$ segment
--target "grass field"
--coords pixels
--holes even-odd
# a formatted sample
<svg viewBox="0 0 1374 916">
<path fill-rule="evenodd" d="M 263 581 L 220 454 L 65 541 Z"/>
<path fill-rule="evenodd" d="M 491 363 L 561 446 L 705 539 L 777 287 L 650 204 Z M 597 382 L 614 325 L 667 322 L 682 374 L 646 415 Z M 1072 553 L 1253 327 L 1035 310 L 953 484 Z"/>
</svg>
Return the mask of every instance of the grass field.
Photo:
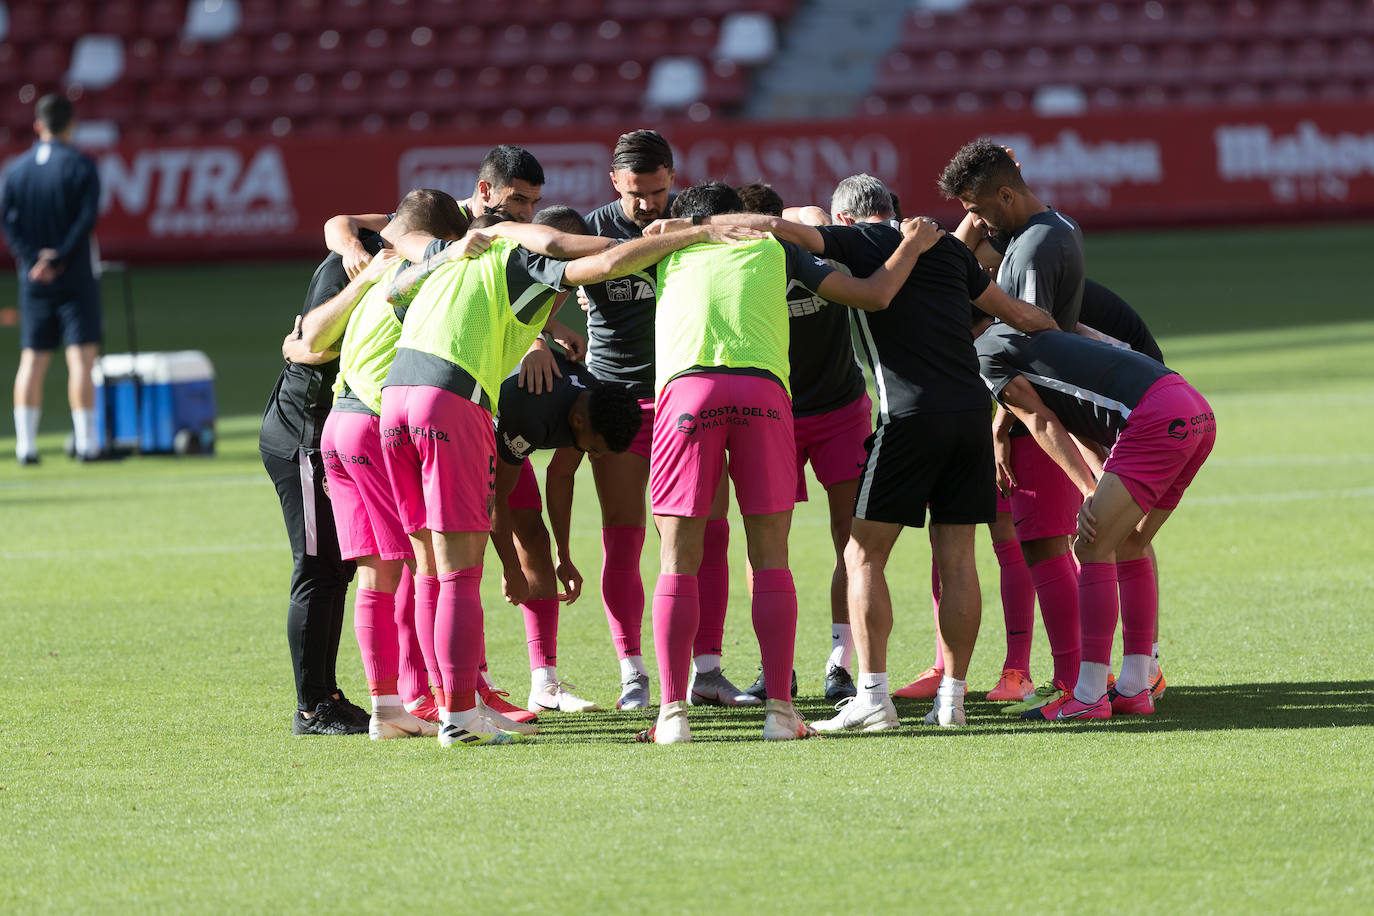
<svg viewBox="0 0 1374 916">
<path fill-rule="evenodd" d="M 1370 912 L 1374 891 L 1374 674 L 1374 433 L 1367 405 L 1374 396 L 1374 299 L 1351 272 L 1374 245 L 1374 225 L 1314 229 L 1101 236 L 1090 242 L 1091 275 L 1121 291 L 1152 323 L 1170 361 L 1210 399 L 1219 419 L 1218 448 L 1160 538 L 1163 663 L 1170 685 L 1154 718 L 1036 729 L 969 695 L 970 728 L 953 733 L 919 725 L 926 704 L 898 701 L 904 727 L 894 733 L 776 745 L 755 741 L 762 715 L 745 709 L 693 712 L 693 745 L 656 749 L 630 743 L 639 718 L 614 712 L 551 718 L 534 746 L 447 753 L 431 741 L 371 743 L 364 738 L 291 739 L 287 723 L 294 702 L 283 629 L 289 559 L 274 493 L 256 457 L 256 420 L 277 372 L 276 350 L 308 281 L 310 265 L 150 268 L 134 276 L 143 348 L 204 348 L 216 363 L 222 416 L 220 453 L 212 459 L 143 459 L 76 467 L 57 454 L 66 420 L 59 379 L 50 389 L 42 467 L 21 471 L 12 460 L 13 438 L 0 438 L 0 627 L 0 911 L 329 911 L 772 912 L 1073 912 L 1145 908 L 1146 912 Z M 585 475 L 579 489 L 573 544 L 590 593 L 563 613 L 560 668 L 588 697 L 612 704 L 619 681 L 595 585 L 600 553 L 594 493 Z M 820 669 L 830 642 L 825 594 L 831 560 L 822 502 L 799 505 L 791 548 L 801 604 L 797 659 L 806 714 L 821 716 Z M 898 683 L 930 664 L 929 550 L 920 532 L 907 534 L 890 570 L 897 613 L 890 674 Z M 484 583 L 490 661 L 498 681 L 523 697 L 525 646 L 518 613 L 502 603 L 493 560 Z M 1003 650 L 993 555 L 980 541 L 985 622 L 969 681 L 985 691 L 995 681 Z M 734 578 L 726 637 L 726 673 L 748 683 L 758 662 L 742 574 Z M 366 693 L 355 642 L 347 631 L 340 654 L 341 685 L 358 700 Z M 0 378 L 12 378 L 16 335 L 0 328 Z M 109 350 L 123 348 L 118 292 L 109 307 Z M 1038 629 L 1032 673 L 1049 673 L 1048 649 Z M 731 562 L 743 571 L 742 536 L 735 536 Z M 643 563 L 647 583 L 657 571 L 653 547 Z"/>
</svg>

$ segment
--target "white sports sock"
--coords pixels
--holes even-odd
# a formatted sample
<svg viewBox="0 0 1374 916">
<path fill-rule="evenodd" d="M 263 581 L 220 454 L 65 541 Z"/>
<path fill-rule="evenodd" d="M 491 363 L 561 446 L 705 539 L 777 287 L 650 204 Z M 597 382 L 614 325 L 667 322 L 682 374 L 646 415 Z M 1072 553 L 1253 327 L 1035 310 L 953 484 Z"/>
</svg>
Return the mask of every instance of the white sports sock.
<svg viewBox="0 0 1374 916">
<path fill-rule="evenodd" d="M 1123 696 L 1134 696 L 1149 687 L 1150 679 L 1149 668 L 1152 657 L 1145 655 L 1124 655 L 1120 676 L 1116 684 L 1116 691 Z"/>
<path fill-rule="evenodd" d="M 74 431 L 75 450 L 78 455 L 86 456 L 95 455 L 99 451 L 95 428 L 95 412 L 91 409 L 72 409 L 71 413 Z"/>
<path fill-rule="evenodd" d="M 862 673 L 858 680 L 858 693 L 856 701 L 866 705 L 880 705 L 889 700 L 889 691 L 888 676 L 886 672 L 880 673 Z"/>
<path fill-rule="evenodd" d="M 703 654 L 694 656 L 693 661 L 696 673 L 705 673 L 722 667 L 722 656 L 715 654 Z"/>
<path fill-rule="evenodd" d="M 540 688 L 557 682 L 556 667 L 552 666 L 545 666 L 537 668 L 531 670 L 531 682 L 532 690 L 537 690 Z"/>
<path fill-rule="evenodd" d="M 937 699 L 943 698 L 955 705 L 962 706 L 967 689 L 966 680 L 957 679 L 945 674 L 937 690 Z"/>
<path fill-rule="evenodd" d="M 839 667 L 850 671 L 854 649 L 851 627 L 849 624 L 838 624 L 832 623 L 832 649 L 827 664 L 827 669 L 831 667 Z"/>
<path fill-rule="evenodd" d="M 1094 703 L 1106 693 L 1106 679 L 1110 666 L 1106 664 L 1094 663 L 1081 660 L 1079 677 L 1073 692 L 1076 699 L 1083 703 L 1088 704 Z"/>
<path fill-rule="evenodd" d="M 621 678 L 623 683 L 637 676 L 647 676 L 647 672 L 641 655 L 631 655 L 620 659 Z"/>
<path fill-rule="evenodd" d="M 480 715 L 478 708 L 474 706 L 472 709 L 460 711 L 442 710 L 440 714 L 441 723 L 451 725 L 470 730 L 471 726 L 475 724 Z"/>
<path fill-rule="evenodd" d="M 372 697 L 372 709 L 374 713 L 381 711 L 382 707 L 391 707 L 393 710 L 403 708 L 403 704 L 399 695 L 381 695 Z"/>
<path fill-rule="evenodd" d="M 1155 641 L 1152 645 L 1152 652 L 1150 660 L 1149 675 L 1152 682 L 1158 676 L 1159 672 L 1159 643 Z"/>
<path fill-rule="evenodd" d="M 37 454 L 36 436 L 41 415 L 41 407 L 15 407 L 13 411 L 16 434 L 16 457 L 21 459 L 28 456 Z"/>
</svg>

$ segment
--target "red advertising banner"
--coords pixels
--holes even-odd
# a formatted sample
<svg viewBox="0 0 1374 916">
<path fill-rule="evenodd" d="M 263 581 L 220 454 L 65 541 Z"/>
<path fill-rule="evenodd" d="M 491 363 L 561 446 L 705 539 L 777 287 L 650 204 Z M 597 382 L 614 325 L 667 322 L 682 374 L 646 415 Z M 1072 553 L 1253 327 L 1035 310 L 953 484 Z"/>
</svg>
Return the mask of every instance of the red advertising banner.
<svg viewBox="0 0 1374 916">
<path fill-rule="evenodd" d="M 714 177 L 735 183 L 762 179 L 774 184 L 788 204 L 827 204 L 838 180 L 863 171 L 883 178 L 899 194 L 906 214 L 926 213 L 952 221 L 961 212 L 934 185 L 939 172 L 960 145 L 981 135 L 996 138 L 1015 150 L 1028 182 L 1040 197 L 1077 218 L 1086 229 L 1348 218 L 1374 216 L 1374 118 L 1368 105 L 1137 112 L 1048 119 L 1026 115 L 933 119 L 869 119 L 824 122 L 680 124 L 662 128 L 675 147 L 679 186 Z M 422 134 L 330 139 L 284 139 L 92 150 L 100 166 L 104 200 L 98 233 L 104 257 L 145 261 L 313 255 L 321 250 L 321 225 L 334 212 L 386 212 L 409 187 L 439 187 L 462 199 L 472 193 L 478 164 L 490 145 L 507 141 L 528 147 L 546 171 L 544 203 L 564 203 L 584 212 L 615 198 L 606 172 L 617 129 L 550 132 L 513 131 L 480 137 Z"/>
</svg>

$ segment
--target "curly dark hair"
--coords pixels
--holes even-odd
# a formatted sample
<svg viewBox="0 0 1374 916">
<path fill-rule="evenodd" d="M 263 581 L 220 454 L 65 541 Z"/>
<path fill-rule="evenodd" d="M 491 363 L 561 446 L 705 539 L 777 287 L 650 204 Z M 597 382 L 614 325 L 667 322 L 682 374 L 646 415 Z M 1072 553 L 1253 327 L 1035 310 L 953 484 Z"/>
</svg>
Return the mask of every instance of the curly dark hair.
<svg viewBox="0 0 1374 916">
<path fill-rule="evenodd" d="M 1008 186 L 1018 191 L 1026 188 L 1020 172 L 1015 163 L 1002 145 L 990 139 L 982 138 L 966 145 L 958 151 L 942 172 L 938 182 L 940 190 L 951 199 L 967 195 L 980 197 L 995 190 L 999 187 Z"/>
<path fill-rule="evenodd" d="M 608 447 L 612 452 L 621 453 L 627 450 L 639 432 L 642 422 L 642 412 L 637 398 L 629 389 L 605 385 L 595 385 L 589 390 L 588 409 L 588 418 L 592 428 L 604 436 Z"/>
<path fill-rule="evenodd" d="M 671 216 L 675 218 L 686 218 L 744 212 L 744 204 L 740 196 L 732 186 L 720 181 L 710 181 L 690 187 L 677 195 L 671 208 Z"/>
<path fill-rule="evenodd" d="M 736 190 L 743 203 L 745 212 L 782 217 L 784 209 L 784 202 L 780 195 L 772 186 L 761 181 L 756 181 L 740 185 Z"/>
</svg>

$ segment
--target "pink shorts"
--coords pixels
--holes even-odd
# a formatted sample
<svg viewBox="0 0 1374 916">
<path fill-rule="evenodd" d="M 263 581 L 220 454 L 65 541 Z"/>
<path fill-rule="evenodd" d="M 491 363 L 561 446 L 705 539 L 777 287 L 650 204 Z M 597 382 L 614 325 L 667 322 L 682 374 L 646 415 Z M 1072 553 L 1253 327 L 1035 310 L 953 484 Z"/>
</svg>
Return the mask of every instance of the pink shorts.
<svg viewBox="0 0 1374 916">
<path fill-rule="evenodd" d="M 670 381 L 659 397 L 655 418 L 650 473 L 650 494 L 654 514 L 688 517 L 707 517 L 729 454 L 729 474 L 735 488 L 740 511 L 745 515 L 771 514 L 794 508 L 796 485 L 795 442 L 790 400 L 785 390 L 773 379 L 734 373 L 700 373 L 681 376 Z"/>
<path fill-rule="evenodd" d="M 515 486 L 507 498 L 508 508 L 513 511 L 530 510 L 538 512 L 543 510 L 541 495 L 536 475 L 530 461 L 526 459 L 521 466 L 519 476 Z"/>
<path fill-rule="evenodd" d="M 1147 513 L 1154 508 L 1169 510 L 1176 508 L 1183 494 L 1214 447 L 1216 432 L 1215 415 L 1206 400 L 1180 376 L 1175 374 L 1159 379 L 1149 388 L 1129 417 L 1125 428 L 1112 449 L 1103 469 L 1119 476 L 1140 508 Z"/>
<path fill-rule="evenodd" d="M 383 451 L 403 529 L 409 534 L 422 529 L 445 532 L 490 531 L 494 494 L 495 449 L 492 416 L 488 410 L 450 391 L 428 386 L 392 386 L 383 389 L 381 424 Z"/>
<path fill-rule="evenodd" d="M 849 404 L 825 413 L 793 419 L 797 466 L 796 502 L 808 501 L 804 468 L 808 459 L 819 482 L 826 490 L 836 483 L 859 479 L 867 458 L 864 442 L 873 431 L 871 399 L 866 392 Z"/>
<path fill-rule="evenodd" d="M 329 414 L 322 433 L 321 447 L 342 559 L 376 556 L 389 560 L 410 559 L 413 555 L 409 540 L 401 525 L 381 445 L 379 418 L 369 414 L 334 410 Z"/>
<path fill-rule="evenodd" d="M 1018 542 L 1076 534 L 1079 509 L 1082 503 L 1082 496 L 1064 471 L 1043 450 L 1030 435 L 1011 438 L 1012 472 L 1018 484 L 1010 496 L 1010 506 Z"/>
<path fill-rule="evenodd" d="M 642 398 L 638 400 L 641 410 L 641 423 L 640 428 L 627 451 L 647 459 L 651 457 L 653 430 L 653 426 L 655 418 L 655 400 L 651 398 Z"/>
</svg>

